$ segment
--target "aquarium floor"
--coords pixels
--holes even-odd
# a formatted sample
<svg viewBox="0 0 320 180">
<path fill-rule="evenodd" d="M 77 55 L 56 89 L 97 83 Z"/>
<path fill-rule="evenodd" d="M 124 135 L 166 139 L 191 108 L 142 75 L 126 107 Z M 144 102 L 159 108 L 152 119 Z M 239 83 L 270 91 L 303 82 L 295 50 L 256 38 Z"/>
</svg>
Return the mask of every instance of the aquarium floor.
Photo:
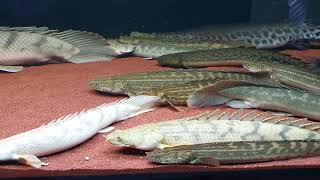
<svg viewBox="0 0 320 180">
<path fill-rule="evenodd" d="M 68 114 L 97 106 L 103 103 L 116 101 L 122 98 L 102 95 L 91 90 L 88 85 L 88 80 L 98 77 L 137 72 L 169 69 L 158 67 L 155 61 L 146 61 L 140 58 L 129 58 L 117 59 L 110 62 L 102 62 L 83 64 L 78 65 L 74 64 L 61 64 L 32 67 L 25 68 L 22 72 L 10 74 L 1 72 L 0 77 L 1 86 L 0 91 L 0 112 L 1 116 L 0 123 L 0 138 L 6 137 L 32 129 L 37 127 L 52 120 Z M 104 134 L 98 134 L 88 141 L 70 150 L 43 158 L 42 160 L 49 163 L 49 165 L 40 169 L 36 169 L 22 165 L 0 165 L 0 177 L 55 176 L 67 176 L 125 174 L 132 173 L 153 173 L 176 172 L 195 172 L 249 170 L 301 168 L 320 168 L 320 157 L 302 158 L 280 161 L 241 165 L 222 166 L 218 167 L 190 166 L 162 166 L 149 163 L 142 151 L 125 149 L 108 144 L 104 139 Z M 178 107 L 181 111 L 177 112 L 167 108 L 162 108 L 116 124 L 116 128 L 121 129 L 135 126 L 141 124 L 198 114 L 212 108 L 196 109 L 191 109 L 183 107 Z M 309 52 L 295 53 L 300 56 L 308 56 L 316 53 L 320 54 L 320 51 L 307 51 Z M 90 160 L 84 160 L 87 156 Z"/>
</svg>

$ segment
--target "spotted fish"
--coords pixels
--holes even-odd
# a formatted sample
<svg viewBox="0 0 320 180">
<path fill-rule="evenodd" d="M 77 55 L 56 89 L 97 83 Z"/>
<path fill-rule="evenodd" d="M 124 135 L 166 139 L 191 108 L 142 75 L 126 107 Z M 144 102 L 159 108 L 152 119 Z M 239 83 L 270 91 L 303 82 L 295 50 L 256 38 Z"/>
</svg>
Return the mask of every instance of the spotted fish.
<svg viewBox="0 0 320 180">
<path fill-rule="evenodd" d="M 179 32 L 160 34 L 162 33 L 157 34 L 155 33 L 147 35 L 149 36 L 158 37 L 175 38 L 179 37 L 184 39 L 203 40 L 218 40 L 229 41 L 227 40 L 242 42 L 240 43 L 250 44 L 255 47 L 261 49 L 277 48 L 288 44 L 288 43 L 306 39 L 309 40 L 320 39 L 320 26 L 316 25 L 311 25 L 307 23 L 303 23 L 298 26 L 293 25 L 290 23 L 280 23 L 258 24 L 242 24 L 220 25 L 205 27 Z"/>
</svg>

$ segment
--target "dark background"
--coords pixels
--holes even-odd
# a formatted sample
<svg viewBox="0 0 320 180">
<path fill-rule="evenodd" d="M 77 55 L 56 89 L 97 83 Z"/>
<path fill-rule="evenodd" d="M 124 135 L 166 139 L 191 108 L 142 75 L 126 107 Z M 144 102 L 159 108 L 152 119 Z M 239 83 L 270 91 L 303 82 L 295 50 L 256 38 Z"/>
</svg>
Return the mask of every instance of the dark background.
<svg viewBox="0 0 320 180">
<path fill-rule="evenodd" d="M 67 29 L 71 28 L 96 32 L 108 36 L 116 35 L 136 30 L 147 32 L 158 32 L 171 31 L 203 25 L 239 22 L 245 22 L 250 20 L 251 0 L 157 0 L 0 0 L 0 26 L 47 26 L 52 28 Z"/>
<path fill-rule="evenodd" d="M 162 32 L 173 31 L 205 25 L 245 22 L 256 22 L 279 21 L 287 18 L 288 9 L 287 4 L 287 0 L 0 0 L 0 26 L 47 26 L 51 28 L 64 29 L 74 29 L 85 30 L 99 33 L 105 36 L 115 36 L 133 31 L 152 32 Z M 315 22 L 320 15 L 320 0 L 306 0 L 308 7 L 308 18 Z"/>
</svg>

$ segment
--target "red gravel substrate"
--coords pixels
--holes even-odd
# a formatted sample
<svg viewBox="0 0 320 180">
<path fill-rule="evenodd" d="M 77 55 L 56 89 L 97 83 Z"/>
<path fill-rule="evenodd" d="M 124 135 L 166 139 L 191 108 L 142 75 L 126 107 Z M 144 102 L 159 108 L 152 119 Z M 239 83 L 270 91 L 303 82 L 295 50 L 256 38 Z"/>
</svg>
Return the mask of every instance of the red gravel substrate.
<svg viewBox="0 0 320 180">
<path fill-rule="evenodd" d="M 16 73 L 0 73 L 0 82 L 1 86 L 0 91 L 0 139 L 35 128 L 67 114 L 72 113 L 97 106 L 103 103 L 116 101 L 124 97 L 118 97 L 106 96 L 92 91 L 88 85 L 88 81 L 97 77 L 128 73 L 169 69 L 158 67 L 155 61 L 148 61 L 138 58 L 128 58 L 119 59 L 109 62 L 102 62 L 83 64 L 78 65 L 74 64 L 67 64 L 49 65 L 25 68 L 22 72 Z M 125 149 L 108 144 L 104 139 L 103 135 L 99 134 L 87 142 L 72 149 L 67 151 L 49 156 L 42 160 L 50 164 L 37 170 L 23 165 L 0 165 L 0 177 L 20 177 L 39 176 L 98 175 L 140 173 L 183 172 L 198 172 L 240 170 L 271 169 L 286 168 L 309 168 L 320 167 L 320 157 L 297 159 L 281 161 L 243 165 L 212 167 L 196 166 L 167 166 L 155 165 L 148 162 L 141 151 Z M 181 111 L 177 112 L 167 108 L 162 108 L 153 112 L 144 114 L 120 123 L 116 124 L 116 128 L 123 129 L 146 123 L 183 117 L 198 114 L 211 108 L 195 109 L 191 109 L 184 107 L 179 107 Z M 309 51 L 303 56 L 319 55 L 320 51 Z M 226 70 L 239 70 L 239 68 L 229 68 Z M 91 158 L 86 162 L 85 157 Z"/>
</svg>

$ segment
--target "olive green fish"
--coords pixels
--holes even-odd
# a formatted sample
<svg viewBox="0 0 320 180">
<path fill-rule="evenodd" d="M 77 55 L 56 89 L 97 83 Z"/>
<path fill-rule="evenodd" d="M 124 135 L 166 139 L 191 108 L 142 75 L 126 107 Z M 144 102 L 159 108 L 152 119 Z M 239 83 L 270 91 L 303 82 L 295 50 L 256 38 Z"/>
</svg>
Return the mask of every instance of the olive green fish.
<svg viewBox="0 0 320 180">
<path fill-rule="evenodd" d="M 153 37 L 149 37 L 137 36 L 139 37 L 131 36 L 122 36 L 118 39 L 108 39 L 109 48 L 113 49 L 116 55 L 120 55 L 124 54 L 131 53 L 137 56 L 140 56 L 148 58 L 153 58 L 168 54 L 201 50 L 215 49 L 226 48 L 241 47 L 246 45 L 237 42 L 227 41 L 209 41 L 189 40 L 178 38 Z"/>
<path fill-rule="evenodd" d="M 230 101 L 225 105 L 235 108 L 257 108 L 261 109 L 281 111 L 290 113 L 296 116 L 305 117 L 315 120 L 320 121 L 320 96 L 310 94 L 292 89 L 276 88 L 269 87 L 247 86 L 240 86 L 238 87 L 229 88 L 218 92 L 218 94 L 228 97 L 232 99 L 237 99 L 242 101 Z"/>
<path fill-rule="evenodd" d="M 122 94 L 131 96 L 133 95 L 142 94 L 151 90 L 159 89 L 168 87 L 173 86 L 180 87 L 180 85 L 184 85 L 191 82 L 197 83 L 197 81 L 217 79 L 225 79 L 238 81 L 253 82 L 256 84 L 274 86 L 280 86 L 282 85 L 272 80 L 271 80 L 268 73 L 237 72 L 227 72 L 208 70 L 165 70 L 167 71 L 146 72 L 121 75 L 109 77 L 99 78 L 93 80 L 88 83 L 93 89 L 114 94 Z"/>
<path fill-rule="evenodd" d="M 106 139 L 112 144 L 120 146 L 125 146 L 143 150 L 161 149 L 165 147 L 184 145 L 189 145 L 216 142 L 251 141 L 268 141 L 291 140 L 320 140 L 320 123 L 310 121 L 304 118 L 302 119 L 290 117 L 275 115 L 265 112 L 261 112 L 254 110 L 247 111 L 239 110 L 234 111 L 218 109 L 210 113 L 206 113 L 196 116 L 175 120 L 146 124 L 123 130 L 117 130 L 107 135 Z"/>
<path fill-rule="evenodd" d="M 215 66 L 242 66 L 247 63 L 255 61 L 262 62 L 277 62 L 297 66 L 306 67 L 312 66 L 298 59 L 286 55 L 271 51 L 265 50 L 261 50 L 250 48 L 229 48 L 227 49 L 219 49 L 199 51 L 188 52 L 178 53 L 161 56 L 156 59 L 161 66 L 166 66 L 180 68 L 197 68 Z"/>
<path fill-rule="evenodd" d="M 252 163 L 295 158 L 309 156 L 315 156 L 320 154 L 320 141 L 316 140 L 309 141 L 301 140 L 296 141 L 255 141 L 233 142 L 218 142 L 202 144 L 171 147 L 166 148 L 162 150 L 156 150 L 146 153 L 149 160 L 155 163 L 166 164 L 189 164 L 198 165 L 217 166 L 225 164 L 235 164 Z"/>
</svg>

